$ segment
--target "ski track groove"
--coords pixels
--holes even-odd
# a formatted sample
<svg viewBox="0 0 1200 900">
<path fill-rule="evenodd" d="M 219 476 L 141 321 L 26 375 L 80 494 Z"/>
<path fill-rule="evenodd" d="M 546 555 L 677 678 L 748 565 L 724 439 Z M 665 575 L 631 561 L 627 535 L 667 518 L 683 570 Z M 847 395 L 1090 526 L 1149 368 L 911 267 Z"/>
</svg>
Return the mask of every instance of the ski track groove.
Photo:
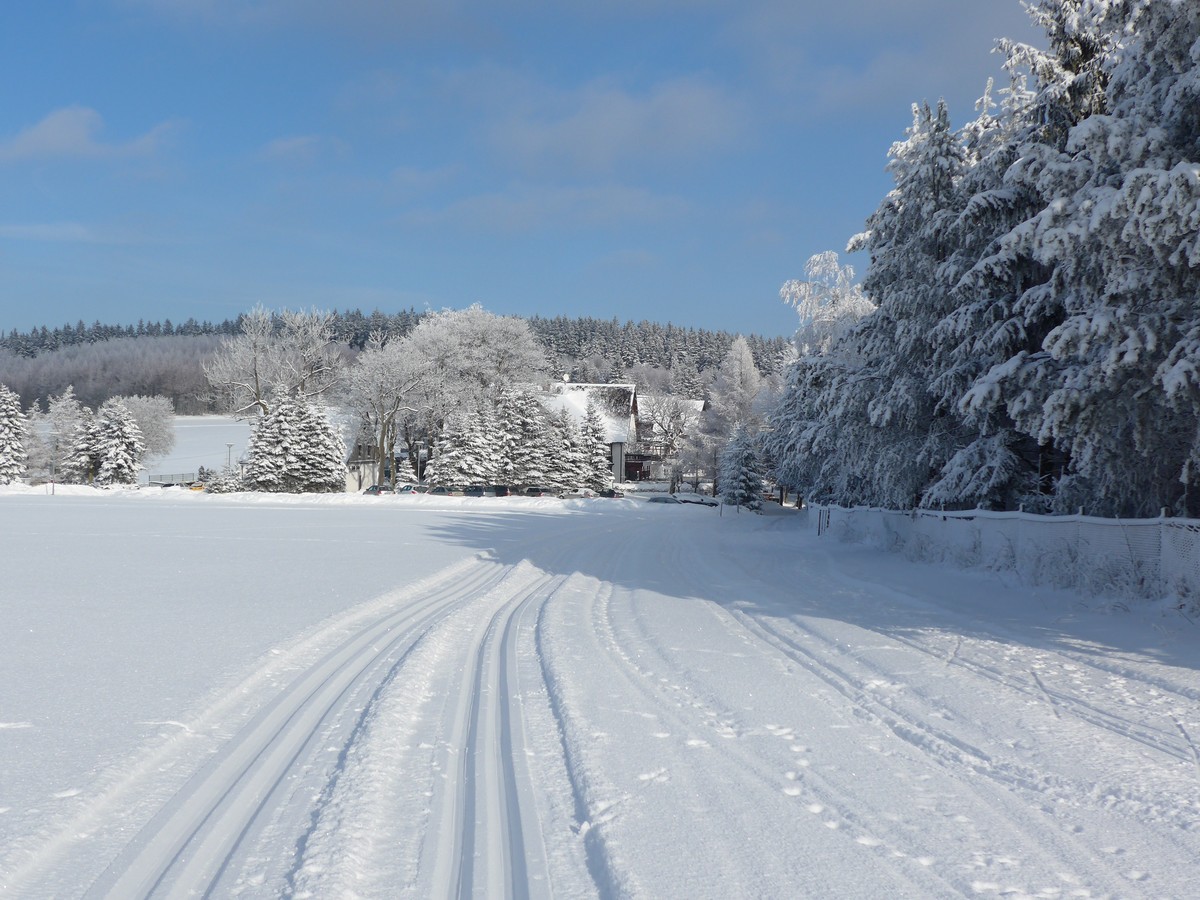
<svg viewBox="0 0 1200 900">
<path fill-rule="evenodd" d="M 640 645 L 652 649 L 662 663 L 662 669 L 675 677 L 671 695 L 661 692 L 647 676 L 647 671 L 640 667 L 622 647 L 612 626 L 615 619 L 607 610 L 611 595 L 603 600 L 605 608 L 602 622 L 597 622 L 598 630 L 605 632 L 610 642 L 610 652 L 624 664 L 628 683 L 635 685 L 657 710 L 676 722 L 684 732 L 712 730 L 714 722 L 742 724 L 742 716 L 729 709 L 716 709 L 714 698 L 704 696 L 685 686 L 684 672 L 673 669 L 654 641 L 651 632 L 642 625 L 634 606 L 629 606 L 630 622 L 638 625 Z M 710 750 L 728 761 L 730 765 L 723 768 L 725 777 L 736 777 L 748 789 L 763 790 L 770 795 L 779 793 L 780 771 L 768 760 L 737 742 L 715 741 L 709 744 Z M 867 821 L 849 808 L 847 801 L 810 769 L 805 769 L 807 791 L 829 809 L 836 809 L 838 817 L 852 827 L 838 831 L 854 842 L 857 835 L 883 835 L 886 830 L 882 820 Z M 896 880 L 895 889 L 902 883 L 908 884 L 912 896 L 951 896 L 957 893 L 959 885 L 945 878 L 935 869 L 925 868 L 902 870 L 894 867 L 891 872 Z M 880 842 L 900 862 L 910 856 L 899 848 L 903 842 L 893 834 Z M 706 718 L 697 723 L 674 710 L 686 707 L 699 710 Z M 675 565 L 682 567 L 684 554 L 674 546 L 671 551 Z M 744 624 L 734 616 L 733 623 Z"/>
<path fill-rule="evenodd" d="M 463 682 L 471 684 L 468 718 L 462 756 L 463 774 L 458 798 L 462 840 L 451 884 L 434 886 L 449 888 L 461 899 L 475 896 L 476 868 L 482 868 L 486 879 L 485 896 L 522 897 L 530 880 L 526 865 L 526 852 L 512 739 L 512 719 L 521 717 L 517 699 L 509 690 L 510 663 L 515 665 L 513 624 L 523 610 L 536 598 L 551 596 L 564 577 L 544 575 L 520 590 L 491 616 L 473 657 L 471 676 Z M 476 849 L 478 831 L 484 836 L 482 860 Z"/>
<path fill-rule="evenodd" d="M 651 633 L 641 626 L 634 646 L 654 652 L 661 664 L 652 670 L 638 663 L 619 639 L 611 604 L 614 598 L 625 596 L 608 581 L 591 599 L 590 615 L 596 636 L 603 639 L 603 649 L 617 665 L 613 670 L 632 695 L 639 696 L 661 719 L 668 730 L 682 735 L 711 734 L 715 722 L 739 721 L 741 716 L 728 710 L 717 710 L 715 701 L 686 687 L 688 672 L 674 668 L 658 647 Z M 701 782 L 740 783 L 746 796 L 757 793 L 766 800 L 779 794 L 781 773 L 769 760 L 737 741 L 715 740 L 707 742 L 706 754 L 714 754 L 723 760 L 718 772 L 712 767 L 693 769 L 688 755 L 676 752 L 669 768 L 674 783 L 686 782 L 699 797 L 712 793 Z M 891 869 L 896 887 L 906 883 L 912 896 L 952 896 L 957 887 L 933 868 Z M 750 885 L 760 873 L 745 871 L 746 863 L 735 858 L 736 837 L 727 834 L 720 843 L 705 843 L 705 856 L 709 861 L 719 857 L 718 869 L 730 877 L 730 884 Z M 663 569 L 681 576 L 686 573 L 684 551 L 672 539 L 654 548 L 664 562 Z M 841 818 L 854 828 L 843 831 L 851 842 L 854 834 L 881 834 L 882 822 L 867 823 L 860 816 L 845 811 L 846 803 L 841 803 Z M 618 571 L 633 549 L 640 549 L 632 535 L 609 560 Z M 641 625 L 635 604 L 628 604 L 629 623 Z M 593 823 L 587 835 L 602 830 L 604 823 Z M 831 806 L 839 805 L 825 793 L 823 799 Z M 635 884 L 629 890 L 635 895 L 642 892 Z M 700 718 L 688 715 L 688 710 L 696 710 Z M 670 676 L 670 689 L 666 687 L 664 676 Z M 629 872 L 628 878 L 636 882 L 636 876 Z"/>
<path fill-rule="evenodd" d="M 301 672 L 220 749 L 216 758 L 197 772 L 169 804 L 157 813 L 88 890 L 86 897 L 124 898 L 151 896 L 161 891 L 211 895 L 255 822 L 306 749 L 321 738 L 323 728 L 370 672 L 404 645 L 407 652 L 430 623 L 504 577 L 494 564 L 485 563 L 465 575 L 435 587 L 424 597 L 369 623 Z"/>
<path fill-rule="evenodd" d="M 1011 790 L 1019 787 L 1039 796 L 1048 794 L 1052 802 L 1069 802 L 1089 795 L 1085 787 L 1046 776 L 1016 760 L 1000 760 L 954 736 L 930 726 L 929 717 L 915 720 L 865 688 L 864 684 L 832 661 L 847 658 L 845 649 L 818 632 L 789 619 L 790 626 L 803 629 L 803 635 L 822 645 L 827 652 L 819 656 L 773 625 L 740 609 L 727 610 L 748 632 L 820 680 L 850 702 L 853 715 L 869 723 L 881 725 L 929 759 L 953 773 L 964 771 L 985 778 L 1004 789 L 1019 808 L 1022 803 Z M 1141 741 L 1156 750 L 1174 756 L 1183 756 L 1177 748 L 1143 739 L 1129 730 L 1109 728 L 1106 717 L 1082 716 L 1068 695 L 1059 695 L 1061 709 L 1094 726 L 1126 738 Z M 926 656 L 974 671 L 975 667 L 961 656 L 961 637 L 950 657 L 933 653 L 928 647 L 889 633 L 890 638 Z M 1083 851 L 1093 872 L 1099 869 L 1120 877 L 1112 859 L 1071 841 L 1072 857 Z M 1037 826 L 1042 839 L 1031 844 L 1039 853 L 1044 847 L 1065 847 L 1059 829 Z M 1041 694 L 1026 685 L 1018 685 L 981 666 L 991 682 L 1027 695 Z M 856 655 L 851 659 L 874 675 L 891 675 Z M 696 571 L 712 566 L 712 562 L 696 554 L 692 562 Z M 971 793 L 980 793 L 970 776 L 962 781 Z M 1014 823 L 1024 818 L 1030 825 L 1036 824 L 1027 814 L 1011 817 Z M 913 693 L 928 701 L 918 690 Z"/>
<path fill-rule="evenodd" d="M 532 784 L 524 745 L 521 692 L 511 689 L 517 678 L 518 641 L 521 619 L 536 606 L 532 644 L 553 712 L 561 726 L 554 687 L 547 679 L 540 633 L 541 613 L 568 578 L 528 566 L 533 575 L 521 574 L 522 583 L 507 586 L 498 608 L 474 631 L 446 739 L 449 754 L 453 756 L 454 775 L 438 801 L 437 838 L 423 853 L 422 868 L 430 872 L 429 895 L 441 897 L 528 897 L 544 890 L 549 897 L 550 874 L 542 851 L 536 851 L 536 874 L 529 869 L 535 845 L 525 833 L 540 831 L 534 812 L 521 803 L 520 783 Z M 610 528 L 599 522 L 560 540 L 546 563 L 549 568 L 568 568 L 571 551 L 586 550 L 594 535 Z M 605 877 L 592 864 L 587 844 L 588 872 L 595 880 Z M 571 759 L 563 743 L 563 759 L 569 780 L 573 777 Z M 574 781 L 570 785 L 578 811 L 580 795 Z"/>
</svg>

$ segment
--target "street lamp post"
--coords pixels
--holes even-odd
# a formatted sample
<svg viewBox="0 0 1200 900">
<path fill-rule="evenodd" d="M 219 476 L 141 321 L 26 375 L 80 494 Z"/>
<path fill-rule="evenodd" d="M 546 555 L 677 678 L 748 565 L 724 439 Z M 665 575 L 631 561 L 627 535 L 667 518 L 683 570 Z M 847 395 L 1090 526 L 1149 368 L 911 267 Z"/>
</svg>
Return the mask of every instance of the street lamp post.
<svg viewBox="0 0 1200 900">
<path fill-rule="evenodd" d="M 425 441 L 418 440 L 413 443 L 417 453 L 416 466 L 416 472 L 418 485 L 423 484 L 423 461 L 425 449 Z"/>
<path fill-rule="evenodd" d="M 232 442 L 227 442 L 227 464 L 226 469 L 229 470 L 232 468 L 231 459 L 231 455 L 233 444 Z"/>
</svg>

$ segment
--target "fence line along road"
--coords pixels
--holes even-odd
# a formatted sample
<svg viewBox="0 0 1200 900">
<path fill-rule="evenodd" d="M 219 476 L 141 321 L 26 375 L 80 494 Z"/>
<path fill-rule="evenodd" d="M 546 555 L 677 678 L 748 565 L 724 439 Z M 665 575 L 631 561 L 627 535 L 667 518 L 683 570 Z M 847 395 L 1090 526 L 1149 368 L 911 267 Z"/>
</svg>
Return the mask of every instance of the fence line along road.
<svg viewBox="0 0 1200 900">
<path fill-rule="evenodd" d="M 1095 595 L 1152 598 L 1177 597 L 1184 601 L 1200 599 L 1200 520 L 1163 517 L 1151 519 L 1110 519 L 1082 515 L 1048 516 L 1022 512 L 909 510 L 899 511 L 859 507 L 811 506 L 809 521 L 818 534 L 830 534 L 844 541 L 865 543 L 921 560 L 951 562 L 961 566 L 1014 571 L 1029 582 L 1076 589 Z"/>
</svg>

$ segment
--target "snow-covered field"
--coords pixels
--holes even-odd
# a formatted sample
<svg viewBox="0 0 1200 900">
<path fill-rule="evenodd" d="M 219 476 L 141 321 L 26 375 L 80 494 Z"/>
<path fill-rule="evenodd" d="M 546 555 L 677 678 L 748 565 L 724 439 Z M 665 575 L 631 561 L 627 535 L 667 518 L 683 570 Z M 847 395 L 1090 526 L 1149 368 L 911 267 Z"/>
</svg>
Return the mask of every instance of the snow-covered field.
<svg viewBox="0 0 1200 900">
<path fill-rule="evenodd" d="M 10 487 L 0 497 L 0 895 L 15 897 L 501 897 L 1195 897 L 1200 878 L 1200 631 L 1190 622 L 1145 611 L 1095 611 L 1069 595 L 1014 589 L 985 574 L 930 568 L 812 536 L 797 512 L 758 516 L 629 500 L 208 496 L 178 490 L 101 493 L 60 487 L 57 494 Z"/>
<path fill-rule="evenodd" d="M 236 464 L 245 452 L 251 432 L 248 423 L 228 416 L 207 415 L 203 416 L 176 416 L 174 422 L 175 444 L 169 455 L 148 459 L 139 480 L 143 485 L 158 475 L 195 474 L 201 466 L 219 472 L 228 464 Z"/>
</svg>

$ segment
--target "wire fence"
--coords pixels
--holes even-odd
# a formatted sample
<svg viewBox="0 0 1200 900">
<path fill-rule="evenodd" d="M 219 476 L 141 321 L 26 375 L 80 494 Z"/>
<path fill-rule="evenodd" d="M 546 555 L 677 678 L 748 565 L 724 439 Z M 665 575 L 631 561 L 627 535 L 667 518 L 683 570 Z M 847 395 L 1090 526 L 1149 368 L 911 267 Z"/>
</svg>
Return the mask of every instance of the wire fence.
<svg viewBox="0 0 1200 900">
<path fill-rule="evenodd" d="M 1173 598 L 1200 603 L 1200 520 L 1171 518 L 1141 519 L 1111 519 L 1083 516 L 1045 516 L 1019 512 L 911 510 L 906 512 L 879 509 L 813 506 L 809 518 L 818 534 L 829 534 L 844 541 L 864 543 L 920 560 L 950 562 L 960 566 L 1012 571 L 1028 582 L 1074 589 L 1098 596 Z"/>
</svg>

